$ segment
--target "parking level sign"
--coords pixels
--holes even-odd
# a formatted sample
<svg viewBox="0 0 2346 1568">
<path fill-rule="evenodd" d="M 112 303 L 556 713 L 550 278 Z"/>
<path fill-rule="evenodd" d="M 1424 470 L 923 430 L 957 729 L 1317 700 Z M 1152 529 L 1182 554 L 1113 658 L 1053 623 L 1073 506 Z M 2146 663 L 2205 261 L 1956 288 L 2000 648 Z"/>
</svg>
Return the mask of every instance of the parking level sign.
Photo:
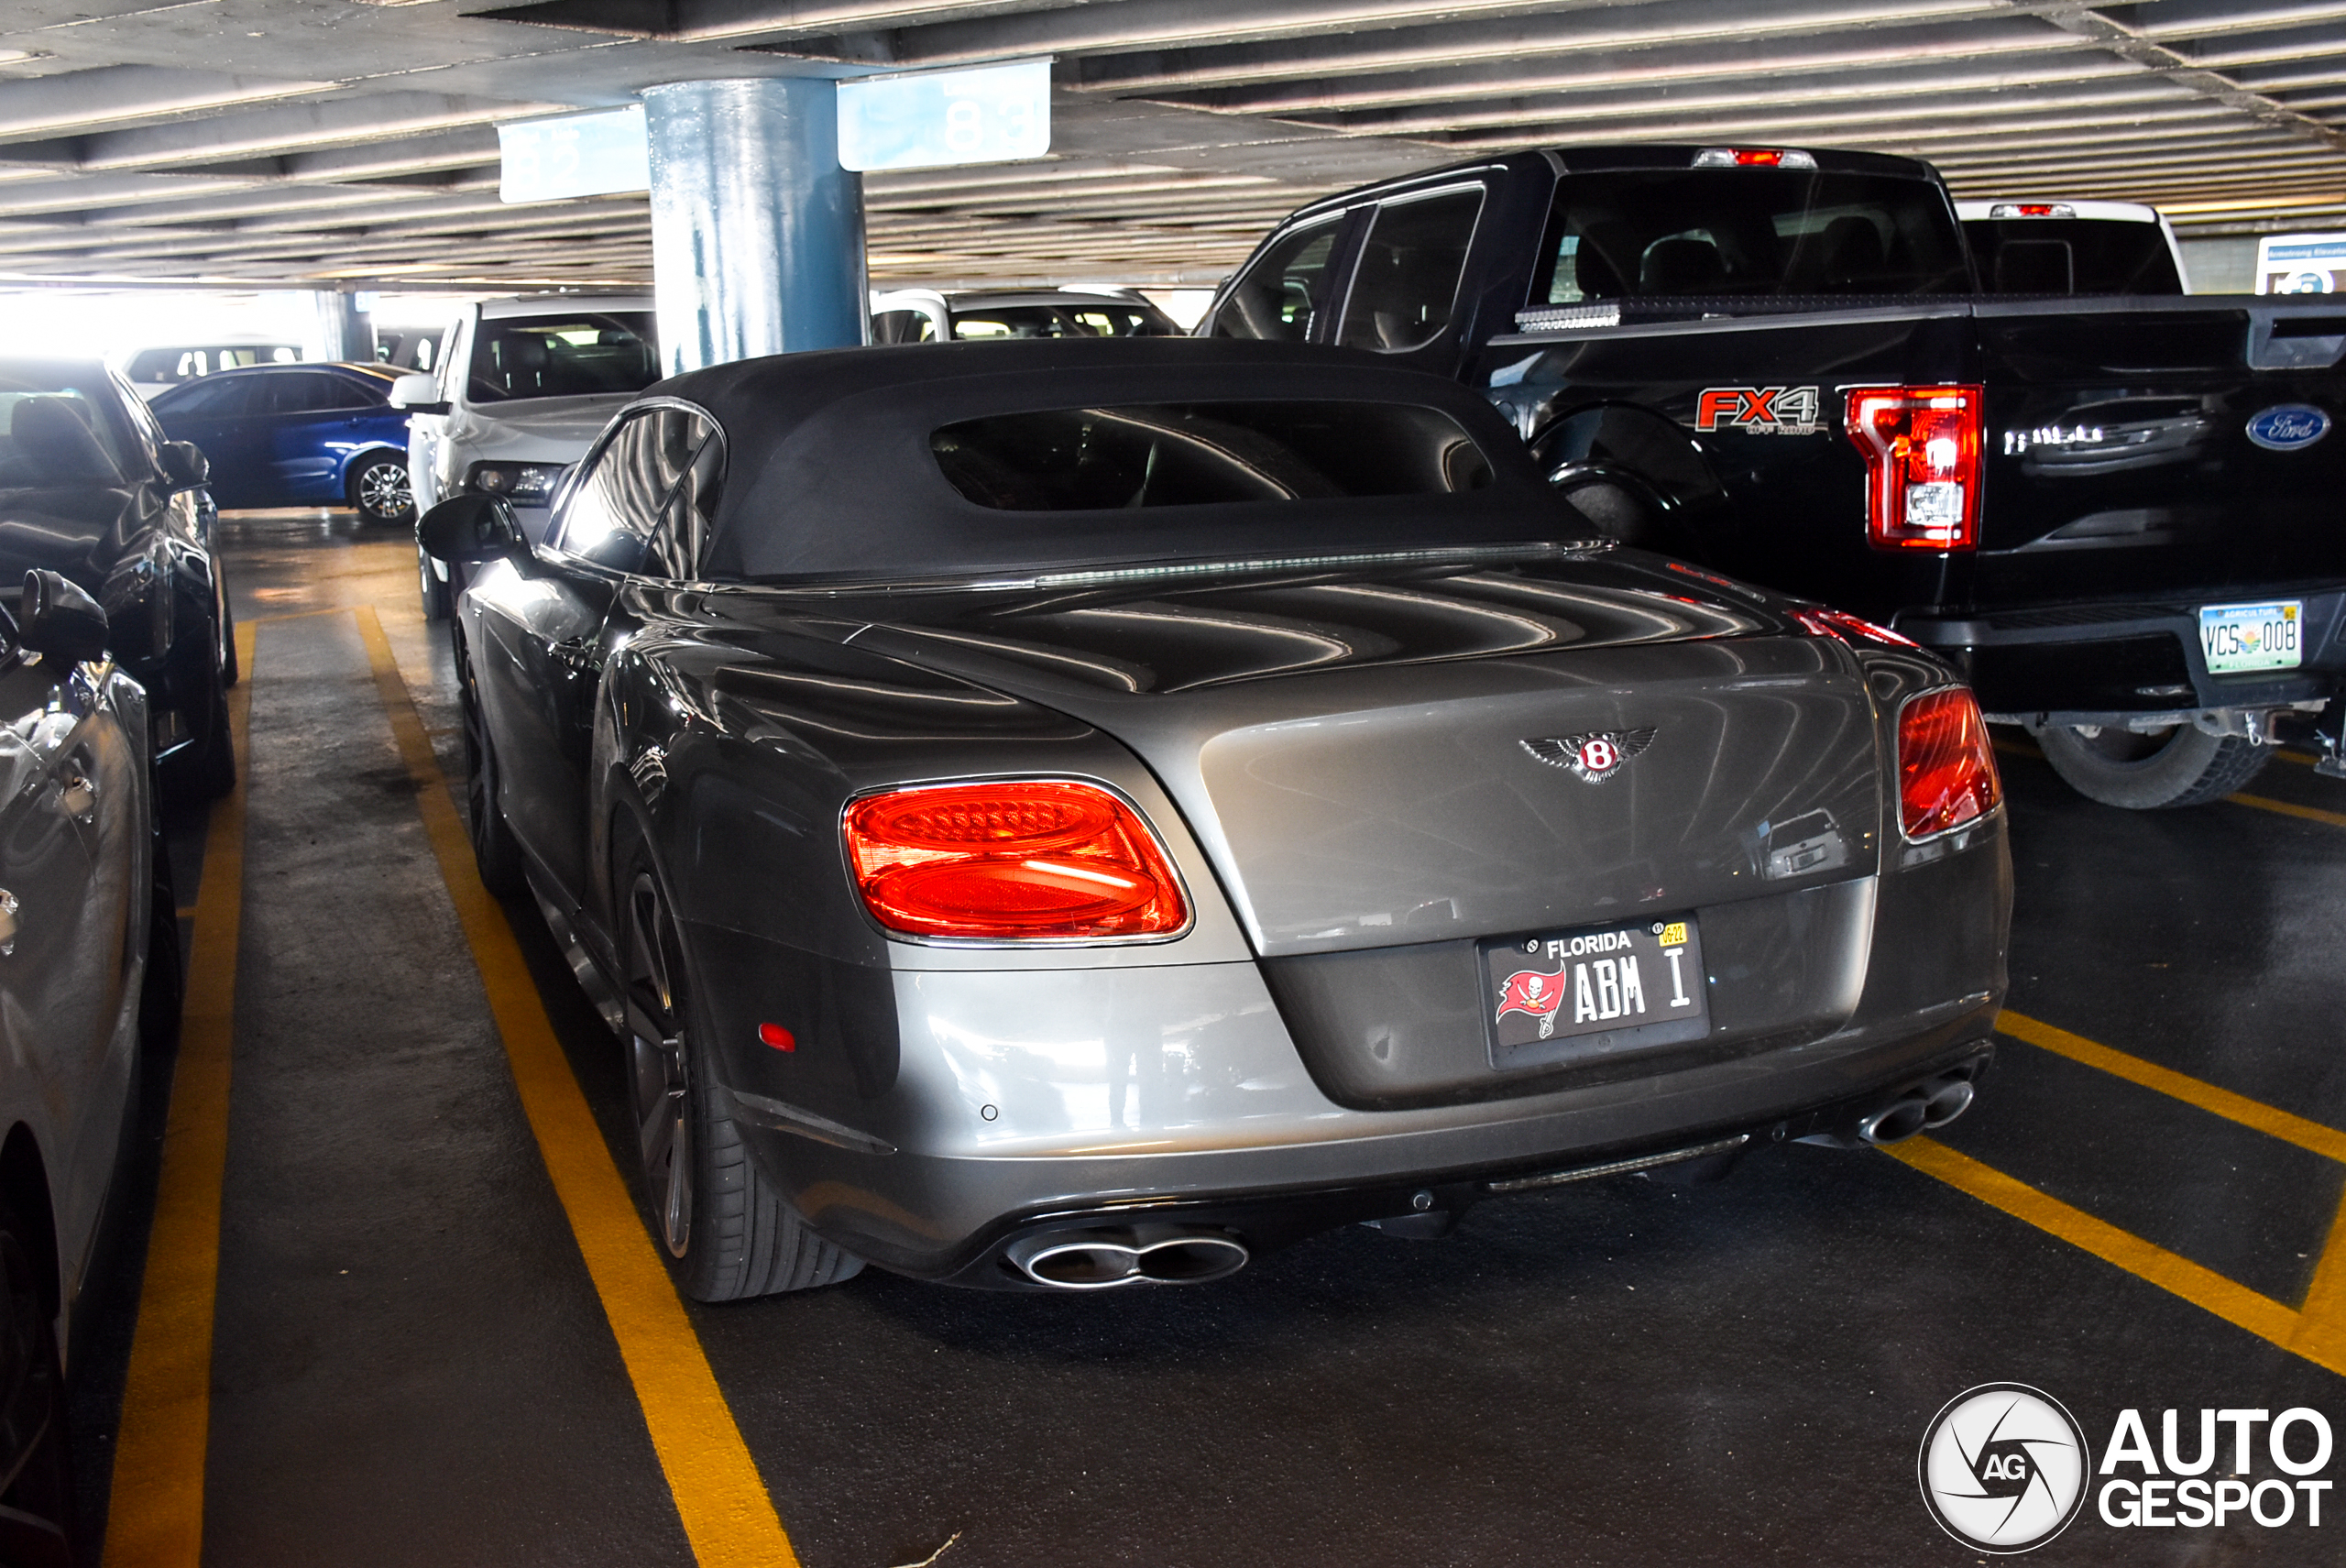
<svg viewBox="0 0 2346 1568">
<path fill-rule="evenodd" d="M 839 157 L 843 168 L 857 171 L 941 167 L 1040 158 L 1050 150 L 1049 60 L 1034 60 L 842 81 L 837 90 Z"/>
</svg>

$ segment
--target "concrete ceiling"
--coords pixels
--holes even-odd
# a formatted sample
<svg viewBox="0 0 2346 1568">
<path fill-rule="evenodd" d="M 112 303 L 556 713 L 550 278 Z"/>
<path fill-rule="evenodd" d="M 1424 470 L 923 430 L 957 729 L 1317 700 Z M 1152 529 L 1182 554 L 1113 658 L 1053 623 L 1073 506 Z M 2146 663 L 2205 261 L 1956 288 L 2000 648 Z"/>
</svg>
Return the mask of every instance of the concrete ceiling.
<svg viewBox="0 0 2346 1568">
<path fill-rule="evenodd" d="M 2057 0 L 0 0 L 0 279 L 498 289 L 647 279 L 647 208 L 641 195 L 509 207 L 499 201 L 497 122 L 630 101 L 645 85 L 688 79 L 913 68 L 1054 56 L 1054 155 L 1047 161 L 868 178 L 871 266 L 874 280 L 1212 282 L 1279 216 L 1312 195 L 1496 149 L 1595 140 L 1734 141 L 1877 148 L 1932 159 L 1963 195 L 2095 196 L 2155 202 L 2189 235 L 2346 225 L 2346 0 L 2163 0 L 2091 6 Z"/>
</svg>

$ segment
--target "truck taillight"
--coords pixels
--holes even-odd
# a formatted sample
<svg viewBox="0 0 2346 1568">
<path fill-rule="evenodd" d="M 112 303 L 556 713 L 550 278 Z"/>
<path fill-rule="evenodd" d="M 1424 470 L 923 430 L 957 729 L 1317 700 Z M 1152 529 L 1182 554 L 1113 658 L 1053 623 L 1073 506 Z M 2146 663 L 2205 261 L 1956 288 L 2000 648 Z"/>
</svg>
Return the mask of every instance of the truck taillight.
<svg viewBox="0 0 2346 1568">
<path fill-rule="evenodd" d="M 1014 780 L 946 784 L 890 791 L 854 801 L 843 815 L 842 832 L 858 890 L 871 914 L 886 928 L 912 935 L 987 940 L 1092 940 L 1175 935 L 1189 923 L 1181 883 L 1150 828 L 1128 804 L 1100 785 L 1060 780 Z"/>
<path fill-rule="evenodd" d="M 1951 687 L 1910 698 L 1899 714 L 1897 751 L 1902 833 L 1909 840 L 1919 840 L 1962 826 L 1986 815 L 2001 802 L 2001 783 L 1979 709 L 1968 690 Z"/>
<path fill-rule="evenodd" d="M 1983 401 L 1981 389 L 1977 386 L 1862 388 L 1847 393 L 1846 430 L 1867 461 L 1868 541 L 1884 549 L 1968 550 L 1977 548 Z"/>
<path fill-rule="evenodd" d="M 1798 149 L 1746 148 L 1705 148 L 1697 150 L 1692 161 L 1693 168 L 1757 167 L 1814 171 L 1817 167 L 1813 154 Z"/>
</svg>

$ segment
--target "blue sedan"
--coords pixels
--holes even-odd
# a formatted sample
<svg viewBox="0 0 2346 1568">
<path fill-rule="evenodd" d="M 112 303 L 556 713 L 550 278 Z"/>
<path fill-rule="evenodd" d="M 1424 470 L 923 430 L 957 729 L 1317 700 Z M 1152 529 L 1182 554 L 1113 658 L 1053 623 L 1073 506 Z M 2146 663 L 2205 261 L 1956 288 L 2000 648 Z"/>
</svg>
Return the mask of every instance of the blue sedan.
<svg viewBox="0 0 2346 1568">
<path fill-rule="evenodd" d="M 221 506 L 230 508 L 310 504 L 349 504 L 366 522 L 405 523 L 413 515 L 406 457 L 409 414 L 387 401 L 397 370 L 375 365 L 324 363 L 262 366 L 220 371 L 159 392 L 149 405 L 171 439 L 195 443 L 211 461 L 211 488 Z"/>
</svg>

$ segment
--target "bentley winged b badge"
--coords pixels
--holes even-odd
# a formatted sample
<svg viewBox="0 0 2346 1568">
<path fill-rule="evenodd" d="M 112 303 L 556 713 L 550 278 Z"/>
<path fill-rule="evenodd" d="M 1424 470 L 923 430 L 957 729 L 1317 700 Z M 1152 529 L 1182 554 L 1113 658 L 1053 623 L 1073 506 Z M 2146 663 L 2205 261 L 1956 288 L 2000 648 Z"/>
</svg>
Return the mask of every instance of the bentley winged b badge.
<svg viewBox="0 0 2346 1568">
<path fill-rule="evenodd" d="M 1560 737 L 1526 738 L 1518 743 L 1534 759 L 1568 771 L 1588 783 L 1602 783 L 1618 771 L 1628 758 L 1637 755 L 1650 744 L 1657 731 L 1651 726 L 1626 731 L 1594 732 Z"/>
</svg>

